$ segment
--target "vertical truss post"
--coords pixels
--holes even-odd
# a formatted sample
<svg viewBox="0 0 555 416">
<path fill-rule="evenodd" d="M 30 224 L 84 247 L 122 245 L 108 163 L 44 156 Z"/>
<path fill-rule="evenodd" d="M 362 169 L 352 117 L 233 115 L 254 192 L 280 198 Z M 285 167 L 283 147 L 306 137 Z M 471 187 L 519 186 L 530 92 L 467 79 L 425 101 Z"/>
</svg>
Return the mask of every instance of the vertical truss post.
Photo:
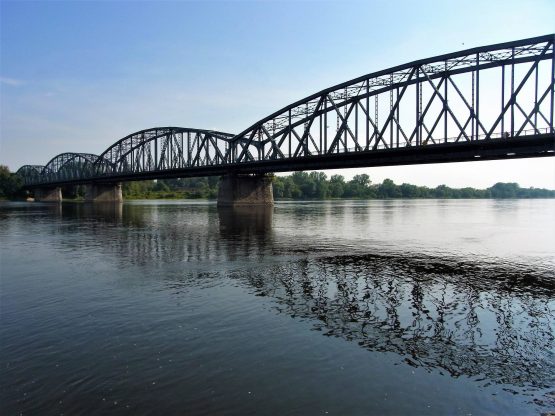
<svg viewBox="0 0 555 416">
<path fill-rule="evenodd" d="M 448 139 L 448 117 L 447 119 L 448 113 L 448 85 L 447 78 L 448 80 L 447 67 L 447 62 L 445 62 L 445 66 L 444 71 L 445 69 L 444 78 L 444 142 L 447 143 Z"/>
<path fill-rule="evenodd" d="M 173 136 L 174 138 L 173 132 L 170 132 L 166 137 L 166 141 L 168 148 L 166 165 L 170 170 L 173 166 L 173 160 L 175 152 L 173 148 L 174 143 L 173 142 Z M 156 163 L 155 166 L 156 168 Z"/>
<path fill-rule="evenodd" d="M 337 113 L 336 116 L 336 131 L 334 142 L 338 139 L 340 138 L 340 131 L 339 133 L 340 127 L 340 118 Z M 339 143 L 336 147 L 332 142 L 332 146 L 335 152 L 338 153 L 339 153 Z M 337 112 L 339 112 L 339 109 L 336 109 Z"/>
<path fill-rule="evenodd" d="M 365 123 L 366 129 L 366 145 L 365 150 L 369 150 L 370 136 L 370 119 L 369 98 L 369 78 L 366 82 L 366 118 L 367 118 Z"/>
<path fill-rule="evenodd" d="M 327 133 L 328 129 L 327 118 L 327 96 L 325 100 L 324 98 L 324 147 L 326 155 L 328 153 L 327 142 Z"/>
<path fill-rule="evenodd" d="M 390 92 L 390 114 L 392 121 L 391 120 L 390 131 L 390 148 L 393 147 L 393 122 L 395 114 L 394 108 L 394 104 L 393 89 L 391 89 Z M 393 74 L 391 74 L 390 77 L 390 86 L 394 85 L 393 84 Z"/>
<path fill-rule="evenodd" d="M 308 147 L 309 143 L 310 132 L 309 130 L 311 125 L 308 121 L 308 120 L 304 122 L 303 146 L 304 156 L 308 156 L 309 155 L 309 151 Z M 308 115 L 308 101 L 305 105 L 305 115 L 304 113 L 305 118 L 305 120 Z"/>
<path fill-rule="evenodd" d="M 146 166 L 145 153 L 145 149 L 143 146 L 141 149 L 142 162 L 141 170 L 146 171 L 147 171 Z"/>
<path fill-rule="evenodd" d="M 416 71 L 416 95 L 415 93 L 416 101 L 415 105 L 416 109 L 416 122 L 415 126 L 416 136 L 415 141 L 416 139 L 416 145 L 417 147 L 420 143 L 420 119 L 421 115 L 420 94 L 420 85 L 419 76 L 420 68 L 417 68 Z"/>
<path fill-rule="evenodd" d="M 534 126 L 533 126 L 535 131 L 538 132 L 537 127 L 538 125 L 537 121 L 538 111 L 538 77 L 539 65 L 537 65 L 535 69 L 535 85 L 534 106 Z"/>
<path fill-rule="evenodd" d="M 554 89 L 553 84 L 555 81 L 555 50 L 552 56 L 551 77 L 550 81 L 551 89 L 550 93 L 551 97 L 550 104 L 550 131 L 551 133 L 555 133 L 554 119 L 554 110 L 555 102 L 554 98 L 555 92 L 555 87 Z"/>
<path fill-rule="evenodd" d="M 419 91 L 419 111 L 420 115 L 419 130 L 419 140 L 420 140 L 419 144 L 422 144 L 423 130 L 423 100 L 422 87 L 423 89 L 422 83 L 418 83 Z"/>
<path fill-rule="evenodd" d="M 322 154 L 323 146 L 322 148 L 323 143 L 323 139 L 322 135 L 323 135 L 322 127 L 322 123 L 323 119 L 322 115 L 320 115 L 318 116 L 319 124 L 319 149 L 318 154 L 320 155 Z"/>
<path fill-rule="evenodd" d="M 399 145 L 400 125 L 400 105 L 398 105 L 396 109 L 396 118 L 397 122 L 396 123 L 397 128 L 396 131 L 396 146 L 398 149 Z M 399 89 L 397 86 L 396 91 L 396 99 L 399 100 Z"/>
<path fill-rule="evenodd" d="M 289 109 L 288 114 L 288 149 L 289 157 L 293 156 L 292 155 L 291 150 L 291 109 Z"/>
<path fill-rule="evenodd" d="M 502 115 L 501 122 L 501 130 L 504 135 L 505 128 L 504 123 L 504 116 L 503 111 L 505 104 L 505 65 L 503 64 L 501 68 L 502 68 L 502 78 L 501 99 L 501 111 Z"/>
<path fill-rule="evenodd" d="M 344 108 L 344 113 L 343 118 L 345 122 L 340 124 L 345 124 L 345 126 L 343 129 L 344 151 L 344 152 L 348 152 L 347 139 L 347 116 L 348 118 L 347 111 L 347 107 L 348 107 L 345 103 Z M 344 98 L 346 102 L 348 98 L 348 91 L 346 86 L 344 92 Z M 339 146 L 337 146 L 338 150 L 339 153 Z M 338 118 L 338 124 L 339 122 L 339 116 Z"/>
<path fill-rule="evenodd" d="M 155 149 L 154 153 L 155 153 L 154 159 L 155 163 L 155 168 L 158 169 L 158 139 L 157 137 L 154 141 L 154 145 Z"/>
<path fill-rule="evenodd" d="M 514 110 L 516 98 L 514 95 L 514 86 L 515 66 L 514 62 L 515 54 L 515 50 L 513 46 L 511 54 L 511 104 L 510 102 L 511 110 L 511 119 L 510 123 L 511 129 L 511 137 L 514 137 Z"/>
<path fill-rule="evenodd" d="M 375 139 L 374 137 L 375 142 L 377 142 L 379 138 L 379 132 L 378 128 L 379 128 L 378 122 L 379 122 L 378 101 L 378 95 L 375 95 L 375 124 L 374 131 Z"/>
<path fill-rule="evenodd" d="M 476 106 L 475 110 L 476 130 L 476 134 L 478 140 L 479 132 L 479 97 L 480 99 L 479 90 L 479 53 L 476 53 L 476 71 L 475 69 L 476 75 Z"/>
<path fill-rule="evenodd" d="M 187 135 L 187 166 L 190 167 L 191 165 L 191 147 L 190 132 L 188 132 Z M 234 161 L 234 157 L 232 155 L 232 157 Z"/>
<path fill-rule="evenodd" d="M 355 131 L 354 135 L 356 139 L 357 137 L 357 142 L 355 146 L 355 151 L 359 150 L 358 149 L 358 110 L 359 106 L 357 102 L 355 102 L 355 124 Z"/>
<path fill-rule="evenodd" d="M 471 110 L 470 108 L 471 114 L 471 141 L 476 139 L 475 134 L 476 134 L 475 125 L 475 114 L 474 110 L 475 106 L 475 75 L 474 71 L 472 71 L 471 76 Z"/>
<path fill-rule="evenodd" d="M 184 167 L 185 165 L 184 154 L 183 150 L 184 148 L 183 133 L 181 133 L 180 136 L 181 141 L 180 154 L 180 167 Z M 226 153 L 223 154 L 227 154 L 227 142 L 225 142 L 224 149 L 224 150 Z"/>
<path fill-rule="evenodd" d="M 173 147 L 174 133 L 172 132 L 171 131 L 167 137 L 167 141 L 169 149 L 168 150 L 168 160 L 167 164 L 168 168 L 173 168 L 173 162 L 175 151 Z"/>
</svg>

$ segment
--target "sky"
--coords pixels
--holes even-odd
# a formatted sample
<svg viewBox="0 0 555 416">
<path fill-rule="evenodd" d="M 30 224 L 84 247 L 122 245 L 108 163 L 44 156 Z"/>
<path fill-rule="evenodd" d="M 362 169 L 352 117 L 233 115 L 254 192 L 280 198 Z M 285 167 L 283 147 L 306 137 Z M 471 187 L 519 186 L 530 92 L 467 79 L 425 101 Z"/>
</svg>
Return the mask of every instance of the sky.
<svg viewBox="0 0 555 416">
<path fill-rule="evenodd" d="M 57 154 L 70 151 L 99 154 L 117 140 L 133 132 L 156 126 L 175 126 L 208 129 L 237 133 L 269 114 L 297 100 L 328 87 L 365 74 L 408 62 L 473 47 L 547 34 L 555 32 L 555 4 L 554 0 L 484 1 L 202 1 L 160 2 L 0 1 L 0 163 L 15 171 L 23 164 L 45 164 Z M 486 188 L 497 182 L 518 182 L 521 186 L 555 188 L 555 157 L 533 159 L 371 168 L 326 171 L 327 175 L 342 174 L 348 179 L 356 174 L 367 173 L 375 184 L 389 177 L 397 183 L 409 182 L 419 185 Z"/>
</svg>

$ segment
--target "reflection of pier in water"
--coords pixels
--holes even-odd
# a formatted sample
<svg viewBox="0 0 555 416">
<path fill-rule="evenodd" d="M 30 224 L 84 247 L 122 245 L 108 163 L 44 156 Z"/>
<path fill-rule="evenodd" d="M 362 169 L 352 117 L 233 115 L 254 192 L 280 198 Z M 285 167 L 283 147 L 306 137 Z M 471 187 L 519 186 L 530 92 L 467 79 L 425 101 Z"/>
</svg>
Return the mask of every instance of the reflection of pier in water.
<svg viewBox="0 0 555 416">
<path fill-rule="evenodd" d="M 160 276 L 173 289 L 191 284 L 200 277 L 226 276 L 250 286 L 255 294 L 271 298 L 280 312 L 313 322 L 314 328 L 327 336 L 339 337 L 357 343 L 368 350 L 398 354 L 407 364 L 446 373 L 453 377 L 466 376 L 483 381 L 507 384 L 514 388 L 548 388 L 555 384 L 555 363 L 546 360 L 546 351 L 555 351 L 553 298 L 555 287 L 554 272 L 491 264 L 475 265 L 461 260 L 397 254 L 299 256 L 277 241 L 272 226 L 272 210 L 217 210 L 215 206 L 164 207 L 164 215 L 159 215 L 157 206 L 124 205 L 122 213 L 114 212 L 113 220 L 122 227 L 88 227 L 84 233 L 103 241 L 97 247 L 114 260 L 133 257 L 136 265 L 155 266 L 179 263 L 179 272 Z M 106 220 L 110 212 L 90 214 L 83 206 L 82 215 Z"/>
</svg>

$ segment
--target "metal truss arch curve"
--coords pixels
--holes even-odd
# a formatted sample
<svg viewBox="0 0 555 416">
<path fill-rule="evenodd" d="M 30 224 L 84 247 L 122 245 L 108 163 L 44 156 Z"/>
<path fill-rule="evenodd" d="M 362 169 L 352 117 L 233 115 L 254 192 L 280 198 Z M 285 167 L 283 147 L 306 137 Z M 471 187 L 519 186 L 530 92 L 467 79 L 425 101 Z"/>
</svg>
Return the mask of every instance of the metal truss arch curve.
<svg viewBox="0 0 555 416">
<path fill-rule="evenodd" d="M 225 156 L 229 147 L 229 142 L 234 138 L 233 134 L 216 131 L 181 127 L 157 127 L 139 131 L 122 138 L 112 145 L 101 154 L 96 167 L 96 174 L 103 177 L 124 174 L 139 174 L 153 171 L 179 169 L 197 166 L 202 166 L 226 163 Z M 107 160 L 110 166 L 108 170 L 98 165 L 101 160 Z"/>
<path fill-rule="evenodd" d="M 24 185 L 29 185 L 40 182 L 41 177 L 44 167 L 43 165 L 24 165 L 19 168 L 15 174 L 22 178 Z"/>
<path fill-rule="evenodd" d="M 95 163 L 99 159 L 98 155 L 87 153 L 80 153 L 66 152 L 58 155 L 53 158 L 45 165 L 41 174 L 42 179 L 46 182 L 50 182 L 69 181 L 89 178 L 94 176 L 93 167 Z"/>
<path fill-rule="evenodd" d="M 553 71 L 555 34 L 475 48 L 415 61 L 372 73 L 338 84 L 290 104 L 255 123 L 234 137 L 235 162 L 251 162 L 374 150 L 473 140 L 520 136 L 531 130 L 536 134 L 553 132 Z M 487 121 L 486 111 L 480 112 L 480 97 L 480 74 L 500 67 L 497 76 L 502 83 L 501 114 Z M 518 104 L 519 98 L 531 92 L 534 76 L 536 80 L 534 106 L 526 108 Z M 511 113 L 511 128 L 507 130 L 508 113 Z M 545 82 L 538 88 L 537 79 L 541 79 Z M 542 63 L 542 75 L 538 75 Z"/>
</svg>

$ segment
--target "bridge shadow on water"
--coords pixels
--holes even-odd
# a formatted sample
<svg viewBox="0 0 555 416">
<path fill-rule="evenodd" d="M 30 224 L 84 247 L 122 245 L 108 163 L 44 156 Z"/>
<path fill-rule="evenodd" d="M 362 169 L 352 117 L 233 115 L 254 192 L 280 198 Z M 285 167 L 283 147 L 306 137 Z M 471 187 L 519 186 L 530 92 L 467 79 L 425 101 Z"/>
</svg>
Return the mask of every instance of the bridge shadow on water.
<svg viewBox="0 0 555 416">
<path fill-rule="evenodd" d="M 167 208 L 164 216 L 159 215 L 157 206 L 64 204 L 61 208 L 50 208 L 62 219 L 81 219 L 80 226 L 88 237 L 101 239 L 98 249 L 113 260 L 135 258 L 135 266 L 177 265 L 177 271 L 158 278 L 172 290 L 198 282 L 199 277 L 232 279 L 256 296 L 267 297 L 272 310 L 307 322 L 324 336 L 344 339 L 370 351 L 397 354 L 398 362 L 455 377 L 466 377 L 484 385 L 499 384 L 508 390 L 530 395 L 538 404 L 553 405 L 553 393 L 537 398 L 537 391 L 548 392 L 555 384 L 555 309 L 555 278 L 553 271 L 493 262 L 480 264 L 461 258 L 397 252 L 335 253 L 303 254 L 290 249 L 296 242 L 281 240 L 274 229 L 274 208 L 247 209 L 217 208 L 213 206 L 188 206 L 186 213 L 178 206 Z"/>
</svg>

